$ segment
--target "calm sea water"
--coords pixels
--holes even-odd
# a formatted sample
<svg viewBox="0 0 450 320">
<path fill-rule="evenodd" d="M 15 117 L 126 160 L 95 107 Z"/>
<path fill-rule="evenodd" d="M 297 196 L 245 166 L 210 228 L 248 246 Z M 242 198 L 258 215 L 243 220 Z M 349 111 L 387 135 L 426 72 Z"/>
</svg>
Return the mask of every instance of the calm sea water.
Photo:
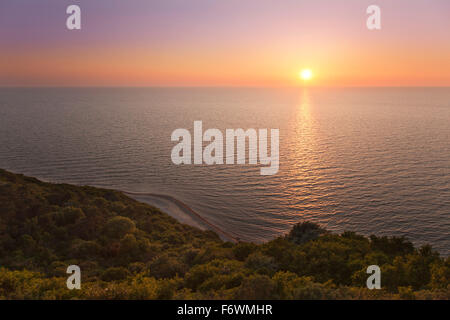
<svg viewBox="0 0 450 320">
<path fill-rule="evenodd" d="M 235 236 L 245 240 L 259 242 L 273 238 L 288 231 L 294 223 L 305 220 L 315 221 L 335 232 L 350 230 L 369 235 L 405 235 L 417 245 L 430 243 L 444 255 L 450 255 L 450 88 L 301 89 L 137 89 L 0 89 L 0 167 L 49 181 L 83 184 L 140 192 L 151 192 L 169 194 L 183 201 L 210 221 Z M 176 127 L 192 130 L 194 120 L 203 120 L 203 128 L 280 128 L 280 172 L 274 176 L 260 176 L 258 166 L 177 166 L 171 163 L 171 133 Z"/>
</svg>

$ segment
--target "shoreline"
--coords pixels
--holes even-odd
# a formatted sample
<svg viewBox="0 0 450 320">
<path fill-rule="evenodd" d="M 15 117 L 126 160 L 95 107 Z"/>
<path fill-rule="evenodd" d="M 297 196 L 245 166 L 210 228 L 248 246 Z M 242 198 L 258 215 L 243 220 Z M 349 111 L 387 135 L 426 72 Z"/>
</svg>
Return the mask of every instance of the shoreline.
<svg viewBox="0 0 450 320">
<path fill-rule="evenodd" d="M 175 219 L 179 222 L 203 230 L 203 231 L 208 230 L 215 232 L 222 240 L 237 243 L 241 240 L 237 237 L 233 236 L 219 227 L 209 221 L 180 200 L 172 196 L 163 194 L 140 192 L 134 192 L 101 186 L 81 184 L 51 180 L 40 177 L 34 177 L 34 178 L 47 183 L 58 184 L 68 184 L 81 187 L 84 186 L 90 186 L 96 188 L 113 190 L 122 193 L 135 200 L 153 206 Z M 25 174 L 3 169 L 14 174 L 26 176 Z"/>
<path fill-rule="evenodd" d="M 237 243 L 240 241 L 238 237 L 233 236 L 216 225 L 212 223 L 191 208 L 185 203 L 178 199 L 172 196 L 163 194 L 147 193 L 133 192 L 121 190 L 116 190 L 121 192 L 137 201 L 142 202 L 157 208 L 175 219 L 179 222 L 185 224 L 204 230 L 210 230 L 218 234 L 222 240 Z"/>
<path fill-rule="evenodd" d="M 234 243 L 239 243 L 241 239 L 228 233 L 196 212 L 185 203 L 170 195 L 144 192 L 133 192 L 106 186 L 91 184 L 87 184 L 72 182 L 67 182 L 43 178 L 16 172 L 10 169 L 7 170 L 0 167 L 0 169 L 13 174 L 35 179 L 45 183 L 56 184 L 66 184 L 81 187 L 91 187 L 119 192 L 138 202 L 145 203 L 156 208 L 175 219 L 179 222 L 202 230 L 209 230 L 214 232 L 224 241 L 228 241 Z M 426 242 L 422 244 L 418 244 L 415 239 L 409 236 L 404 236 L 408 241 L 412 242 L 415 248 L 425 245 L 430 245 L 438 252 L 440 256 L 445 258 L 450 256 L 447 248 L 441 249 L 436 248 L 432 242 Z M 395 234 L 382 235 L 375 233 L 376 236 L 399 237 L 403 235 Z M 6 182 L 0 181 L 0 187 Z M 363 234 L 364 236 L 368 237 L 372 234 Z M 361 232 L 357 230 L 353 232 Z"/>
</svg>

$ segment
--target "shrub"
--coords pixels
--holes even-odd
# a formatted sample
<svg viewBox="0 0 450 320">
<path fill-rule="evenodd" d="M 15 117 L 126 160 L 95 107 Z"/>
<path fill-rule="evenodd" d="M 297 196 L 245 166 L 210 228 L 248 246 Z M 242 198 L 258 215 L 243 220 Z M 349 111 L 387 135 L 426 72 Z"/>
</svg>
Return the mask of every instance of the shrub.
<svg viewBox="0 0 450 320">
<path fill-rule="evenodd" d="M 108 282 L 113 281 L 118 281 L 126 279 L 130 274 L 128 270 L 122 267 L 112 267 L 105 270 L 101 276 L 101 279 Z"/>
<path fill-rule="evenodd" d="M 239 243 L 233 247 L 233 253 L 236 259 L 240 261 L 244 261 L 248 256 L 256 250 L 257 250 L 257 245 L 252 243 L 249 243 L 241 242 Z"/>
<path fill-rule="evenodd" d="M 131 233 L 135 231 L 135 223 L 130 219 L 126 217 L 121 216 L 117 216 L 108 220 L 105 226 L 105 234 L 110 237 L 119 239 L 126 235 L 127 233 Z"/>
<path fill-rule="evenodd" d="M 265 300 L 272 299 L 276 292 L 276 284 L 272 279 L 265 275 L 253 275 L 245 279 L 244 279 L 241 285 L 238 289 L 235 295 L 235 299 L 258 300 Z"/>
<path fill-rule="evenodd" d="M 327 233 L 327 231 L 316 224 L 311 222 L 307 222 L 297 223 L 292 229 L 287 236 L 287 239 L 292 242 L 298 244 L 302 244 L 307 242 L 313 240 L 317 239 L 320 235 Z"/>
<path fill-rule="evenodd" d="M 275 262 L 273 258 L 265 255 L 259 252 L 255 252 L 248 256 L 246 260 L 245 261 L 245 266 L 246 268 L 254 270 L 259 273 L 264 274 L 269 274 L 273 273 L 276 269 L 277 267 Z"/>
</svg>

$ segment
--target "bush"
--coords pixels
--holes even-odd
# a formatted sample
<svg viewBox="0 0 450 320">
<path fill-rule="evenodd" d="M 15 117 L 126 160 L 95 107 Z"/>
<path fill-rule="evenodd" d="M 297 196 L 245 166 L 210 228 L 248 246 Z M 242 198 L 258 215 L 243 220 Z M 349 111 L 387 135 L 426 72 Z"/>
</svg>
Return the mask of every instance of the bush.
<svg viewBox="0 0 450 320">
<path fill-rule="evenodd" d="M 73 257 L 81 259 L 87 259 L 96 257 L 101 251 L 101 248 L 99 244 L 98 244 L 94 241 L 87 241 L 79 239 L 75 239 L 77 240 L 74 240 L 72 245 L 71 250 Z"/>
<path fill-rule="evenodd" d="M 235 296 L 236 299 L 257 300 L 264 300 L 273 299 L 276 292 L 276 284 L 272 279 L 265 275 L 253 275 L 245 279 L 244 279 L 241 285 L 238 289 Z"/>
<path fill-rule="evenodd" d="M 310 222 L 303 222 L 295 225 L 287 236 L 287 239 L 292 242 L 298 244 L 302 244 L 315 239 L 324 234 L 328 232 L 317 224 Z"/>
<path fill-rule="evenodd" d="M 113 281 L 118 281 L 126 279 L 130 274 L 128 270 L 122 267 L 110 267 L 112 268 L 108 268 L 101 276 L 101 279 L 108 282 Z"/>
<path fill-rule="evenodd" d="M 248 256 L 245 262 L 245 266 L 246 268 L 254 270 L 259 273 L 264 274 L 269 274 L 273 273 L 276 269 L 277 267 L 275 262 L 273 258 L 265 255 L 259 252 L 255 252 Z"/>
<path fill-rule="evenodd" d="M 400 299 L 407 300 L 415 300 L 415 295 L 412 289 L 412 287 L 399 287 L 398 290 Z"/>
<path fill-rule="evenodd" d="M 186 269 L 185 265 L 178 261 L 178 259 L 171 257 L 167 255 L 161 255 L 153 260 L 150 265 L 150 274 L 158 279 L 168 278 L 172 278 L 178 275 L 180 276 L 184 276 Z"/>
<path fill-rule="evenodd" d="M 121 216 L 117 216 L 108 220 L 108 221 L 105 226 L 105 234 L 109 237 L 119 239 L 125 236 L 126 234 L 134 232 L 136 227 L 134 222 L 130 219 L 126 217 Z"/>
<path fill-rule="evenodd" d="M 257 248 L 258 248 L 256 244 L 250 243 L 241 242 L 239 243 L 233 247 L 233 253 L 236 259 L 240 261 L 244 261 L 250 254 L 257 250 Z"/>
</svg>

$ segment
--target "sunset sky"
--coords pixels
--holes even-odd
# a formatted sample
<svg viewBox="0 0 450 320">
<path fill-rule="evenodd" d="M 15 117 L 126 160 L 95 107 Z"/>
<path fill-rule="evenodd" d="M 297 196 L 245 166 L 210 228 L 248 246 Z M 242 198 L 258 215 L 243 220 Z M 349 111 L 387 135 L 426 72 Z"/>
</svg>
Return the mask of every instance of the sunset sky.
<svg viewBox="0 0 450 320">
<path fill-rule="evenodd" d="M 298 73 L 305 68 L 312 69 L 314 76 L 309 85 L 326 86 L 450 86 L 450 0 L 326 0 L 303 1 L 299 0 L 111 0 L 106 1 L 80 0 L 1 0 L 0 5 L 0 86 L 293 86 L 303 84 Z M 80 5 L 82 12 L 82 31 L 70 31 L 66 29 L 66 7 L 71 4 Z M 366 8 L 372 4 L 380 5 L 382 12 L 382 30 L 370 32 L 366 27 Z"/>
</svg>

